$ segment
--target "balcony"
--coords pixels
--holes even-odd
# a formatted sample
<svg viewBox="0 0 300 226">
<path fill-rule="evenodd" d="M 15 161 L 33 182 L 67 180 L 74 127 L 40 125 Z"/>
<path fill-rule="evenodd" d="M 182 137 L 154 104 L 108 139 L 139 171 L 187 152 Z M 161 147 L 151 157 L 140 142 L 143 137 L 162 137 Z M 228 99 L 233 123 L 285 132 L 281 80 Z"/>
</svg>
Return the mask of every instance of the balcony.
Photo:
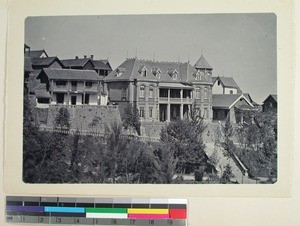
<svg viewBox="0 0 300 226">
<path fill-rule="evenodd" d="M 159 103 L 164 103 L 179 104 L 183 103 L 184 104 L 192 104 L 193 102 L 192 98 L 170 98 L 168 99 L 167 97 L 160 97 L 159 99 Z M 168 101 L 169 100 L 169 103 Z"/>
</svg>

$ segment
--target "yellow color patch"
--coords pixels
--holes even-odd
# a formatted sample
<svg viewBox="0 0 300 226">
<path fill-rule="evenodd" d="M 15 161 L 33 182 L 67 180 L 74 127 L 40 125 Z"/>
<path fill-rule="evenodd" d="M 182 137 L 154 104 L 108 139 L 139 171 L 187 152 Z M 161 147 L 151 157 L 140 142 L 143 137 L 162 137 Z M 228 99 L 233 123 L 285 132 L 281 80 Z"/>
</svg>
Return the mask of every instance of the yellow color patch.
<svg viewBox="0 0 300 226">
<path fill-rule="evenodd" d="M 128 210 L 127 208 L 127 213 L 130 214 L 169 214 L 169 210 L 167 209 L 155 209 L 139 208 L 129 208 Z"/>
</svg>

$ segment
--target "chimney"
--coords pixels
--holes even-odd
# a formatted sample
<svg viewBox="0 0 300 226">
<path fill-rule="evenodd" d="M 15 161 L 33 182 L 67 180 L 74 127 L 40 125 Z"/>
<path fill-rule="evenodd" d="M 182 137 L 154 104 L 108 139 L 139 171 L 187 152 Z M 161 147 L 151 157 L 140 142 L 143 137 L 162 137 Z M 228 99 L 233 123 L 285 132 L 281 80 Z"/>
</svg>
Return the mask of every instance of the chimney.
<svg viewBox="0 0 300 226">
<path fill-rule="evenodd" d="M 78 59 L 78 56 L 75 56 L 75 59 Z"/>
<path fill-rule="evenodd" d="M 93 61 L 94 58 L 94 55 L 90 55 L 90 57 Z"/>
<path fill-rule="evenodd" d="M 87 55 L 84 55 L 84 59 L 88 58 L 87 57 Z"/>
</svg>

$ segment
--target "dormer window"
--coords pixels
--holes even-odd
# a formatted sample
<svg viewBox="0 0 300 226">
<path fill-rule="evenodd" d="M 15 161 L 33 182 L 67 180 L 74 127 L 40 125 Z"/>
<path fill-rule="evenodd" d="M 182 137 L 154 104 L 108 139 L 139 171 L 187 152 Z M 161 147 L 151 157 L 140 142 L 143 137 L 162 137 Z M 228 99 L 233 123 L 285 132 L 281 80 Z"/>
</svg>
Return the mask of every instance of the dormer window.
<svg viewBox="0 0 300 226">
<path fill-rule="evenodd" d="M 160 74 L 162 73 L 159 68 L 152 68 L 152 72 L 155 77 L 160 78 Z"/>
<path fill-rule="evenodd" d="M 168 72 L 169 76 L 170 75 L 173 80 L 177 80 L 178 76 L 178 73 L 176 69 L 169 69 Z"/>
<path fill-rule="evenodd" d="M 141 65 L 139 69 L 140 70 L 138 70 L 142 77 L 146 77 L 147 76 L 146 71 L 146 69 L 144 65 Z"/>
<path fill-rule="evenodd" d="M 120 67 L 118 68 L 117 68 L 116 72 L 116 76 L 119 77 L 125 72 L 125 68 Z"/>
</svg>

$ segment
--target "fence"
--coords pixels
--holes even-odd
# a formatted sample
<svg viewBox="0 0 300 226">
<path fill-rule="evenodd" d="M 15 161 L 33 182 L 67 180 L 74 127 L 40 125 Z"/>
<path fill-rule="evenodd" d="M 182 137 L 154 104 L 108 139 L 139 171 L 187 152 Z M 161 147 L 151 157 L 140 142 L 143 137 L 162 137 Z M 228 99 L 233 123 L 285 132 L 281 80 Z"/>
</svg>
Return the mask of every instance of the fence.
<svg viewBox="0 0 300 226">
<path fill-rule="evenodd" d="M 93 131 L 79 130 L 63 128 L 62 129 L 56 128 L 47 127 L 43 127 L 39 129 L 42 131 L 45 131 L 55 133 L 67 134 L 72 135 L 77 134 L 85 136 L 92 136 L 99 137 L 107 139 L 107 136 L 109 136 L 109 134 L 104 132 Z M 146 142 L 159 142 L 161 138 L 157 137 L 149 137 L 145 136 L 131 135 L 124 134 L 120 136 L 123 138 L 134 139 Z"/>
</svg>

